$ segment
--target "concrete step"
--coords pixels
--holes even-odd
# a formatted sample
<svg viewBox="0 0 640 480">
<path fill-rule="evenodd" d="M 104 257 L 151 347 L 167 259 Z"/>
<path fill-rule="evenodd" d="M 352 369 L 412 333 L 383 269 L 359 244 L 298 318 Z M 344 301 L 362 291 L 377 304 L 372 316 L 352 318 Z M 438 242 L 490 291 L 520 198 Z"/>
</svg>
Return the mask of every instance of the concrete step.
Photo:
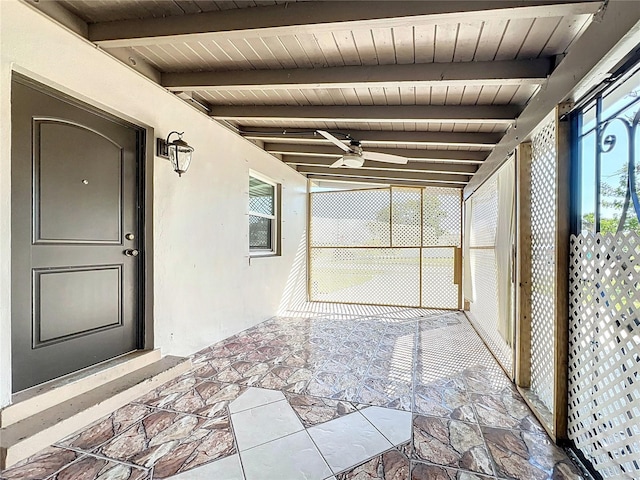
<svg viewBox="0 0 640 480">
<path fill-rule="evenodd" d="M 12 396 L 12 404 L 0 410 L 0 427 L 6 427 L 81 394 L 89 391 L 157 361 L 161 359 L 160 349 L 155 350 L 139 350 L 108 360 L 73 373 L 33 387 L 17 393 Z"/>
<path fill-rule="evenodd" d="M 191 359 L 181 357 L 167 356 L 157 361 L 77 395 L 67 399 L 63 402 L 0 429 L 0 469 L 5 469 L 75 432 L 185 372 L 191 368 Z"/>
</svg>

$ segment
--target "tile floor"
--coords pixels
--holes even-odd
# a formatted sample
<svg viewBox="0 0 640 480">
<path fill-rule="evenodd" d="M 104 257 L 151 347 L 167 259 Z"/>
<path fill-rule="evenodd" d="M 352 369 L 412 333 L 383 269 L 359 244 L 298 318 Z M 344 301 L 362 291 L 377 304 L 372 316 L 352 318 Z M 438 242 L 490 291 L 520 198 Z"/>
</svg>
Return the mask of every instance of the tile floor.
<svg viewBox="0 0 640 480">
<path fill-rule="evenodd" d="M 578 479 L 582 477 L 563 451 L 552 444 L 511 383 L 461 313 L 417 309 L 346 307 L 311 304 L 307 310 L 276 317 L 194 354 L 192 370 L 1 474 L 1 479 L 143 480 L 147 479 L 232 480 L 374 480 Z"/>
</svg>

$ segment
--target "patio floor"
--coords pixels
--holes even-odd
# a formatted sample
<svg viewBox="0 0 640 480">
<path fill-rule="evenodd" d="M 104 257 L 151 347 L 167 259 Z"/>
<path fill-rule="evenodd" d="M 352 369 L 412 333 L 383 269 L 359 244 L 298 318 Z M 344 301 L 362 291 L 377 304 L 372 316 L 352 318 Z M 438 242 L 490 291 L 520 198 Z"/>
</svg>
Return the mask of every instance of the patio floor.
<svg viewBox="0 0 640 480">
<path fill-rule="evenodd" d="M 308 304 L 294 312 L 271 319 L 194 354 L 191 371 L 1 474 L 1 479 L 138 479 L 164 478 L 201 480 L 242 479 L 251 480 L 400 479 L 582 479 L 567 455 L 551 441 L 461 312 L 416 309 Z"/>
</svg>

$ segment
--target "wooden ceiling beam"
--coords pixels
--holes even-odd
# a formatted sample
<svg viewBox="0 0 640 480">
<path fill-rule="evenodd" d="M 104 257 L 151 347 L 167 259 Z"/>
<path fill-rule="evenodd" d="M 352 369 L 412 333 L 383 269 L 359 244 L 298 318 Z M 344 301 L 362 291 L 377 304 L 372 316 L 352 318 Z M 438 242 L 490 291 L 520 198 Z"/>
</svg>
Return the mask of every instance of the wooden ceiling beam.
<svg viewBox="0 0 640 480">
<path fill-rule="evenodd" d="M 411 161 L 406 164 L 392 164 L 367 160 L 360 170 L 378 170 L 399 172 L 432 173 L 442 173 L 446 174 L 470 176 L 474 174 L 477 169 L 476 165 L 468 164 L 428 163 Z M 329 159 L 321 157 L 302 157 L 285 155 L 282 159 L 283 162 L 291 166 L 300 167 L 312 167 L 327 168 L 334 162 Z"/>
<path fill-rule="evenodd" d="M 238 121 L 241 125 L 243 120 L 249 121 L 264 120 L 286 120 L 294 123 L 300 121 L 311 120 L 321 122 L 333 122 L 338 121 L 355 123 L 360 122 L 375 123 L 379 122 L 390 123 L 418 122 L 449 123 L 467 123 L 476 124 L 480 123 L 511 124 L 520 112 L 522 107 L 512 105 L 488 106 L 432 106 L 407 105 L 409 106 L 212 106 L 210 115 L 218 120 Z"/>
<path fill-rule="evenodd" d="M 466 176 L 437 173 L 413 172 L 402 172 L 375 170 L 366 170 L 358 168 L 338 168 L 299 166 L 295 169 L 304 175 L 336 176 L 361 178 L 371 180 L 405 180 L 457 184 L 461 186 L 466 185 L 470 177 Z"/>
<path fill-rule="evenodd" d="M 553 59 L 545 57 L 541 59 L 504 61 L 435 63 L 398 65 L 358 66 L 331 67 L 319 69 L 296 69 L 206 72 L 166 73 L 162 74 L 162 85 L 173 91 L 209 91 L 224 90 L 228 91 L 247 90 L 302 89 L 387 88 L 445 86 L 463 86 L 471 84 L 475 86 L 487 86 L 541 84 L 552 71 Z"/>
<path fill-rule="evenodd" d="M 416 161 L 429 162 L 442 162 L 476 164 L 481 164 L 487 156 L 487 152 L 477 151 L 455 150 L 402 149 L 384 148 L 367 148 L 366 150 L 372 152 L 389 154 L 402 156 Z M 270 153 L 283 155 L 317 157 L 338 158 L 343 155 L 339 148 L 332 146 L 309 145 L 274 144 L 266 143 L 263 148 Z"/>
<path fill-rule="evenodd" d="M 326 175 L 306 174 L 307 178 L 315 181 L 322 185 L 325 182 L 329 184 L 336 182 L 343 184 L 356 183 L 364 183 L 373 186 L 375 185 L 380 186 L 390 185 L 420 187 L 432 187 L 462 189 L 465 185 L 456 183 L 435 182 L 423 181 L 402 180 L 396 179 L 392 180 L 376 179 L 342 176 L 337 171 L 336 175 Z"/>
<path fill-rule="evenodd" d="M 193 41 L 207 42 L 211 40 L 288 35 L 312 32 L 323 32 L 361 28 L 382 28 L 412 26 L 416 24 L 437 24 L 492 19 L 559 17 L 570 15 L 595 13 L 600 7 L 602 1 L 550 0 L 488 0 L 481 2 L 470 0 L 449 0 L 440 2 L 432 1 L 413 2 L 381 1 L 364 3 L 357 1 L 291 3 L 247 9 L 233 9 L 217 12 L 210 12 L 158 18 L 104 22 L 89 25 L 89 39 L 104 48 L 128 46 L 138 46 Z"/>
<path fill-rule="evenodd" d="M 436 132 L 414 131 L 410 132 L 402 131 L 379 131 L 340 129 L 341 135 L 331 129 L 332 133 L 338 134 L 340 138 L 347 134 L 360 141 L 363 146 L 374 144 L 383 144 L 391 146 L 395 144 L 434 146 L 449 146 L 479 148 L 492 148 L 502 137 L 503 133 Z M 273 128 L 248 127 L 245 131 L 240 131 L 241 135 L 248 139 L 272 143 L 288 143 L 329 145 L 329 141 L 312 130 L 290 129 L 285 130 Z M 350 143 L 345 139 L 345 144 Z"/>
</svg>

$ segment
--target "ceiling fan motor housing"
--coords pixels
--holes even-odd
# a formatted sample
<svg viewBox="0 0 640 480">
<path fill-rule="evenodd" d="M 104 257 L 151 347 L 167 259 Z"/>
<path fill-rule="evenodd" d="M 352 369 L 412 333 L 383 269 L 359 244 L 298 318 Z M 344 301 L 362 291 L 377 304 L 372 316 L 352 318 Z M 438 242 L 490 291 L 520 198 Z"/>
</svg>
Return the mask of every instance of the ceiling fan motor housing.
<svg viewBox="0 0 640 480">
<path fill-rule="evenodd" d="M 361 155 L 361 148 L 359 153 L 353 152 L 345 153 L 341 159 L 341 162 L 343 166 L 354 168 L 359 168 L 364 164 L 364 160 Z"/>
<path fill-rule="evenodd" d="M 352 139 L 350 142 L 350 146 L 351 152 L 358 155 L 362 155 L 363 150 L 359 141 L 355 140 Z"/>
</svg>

